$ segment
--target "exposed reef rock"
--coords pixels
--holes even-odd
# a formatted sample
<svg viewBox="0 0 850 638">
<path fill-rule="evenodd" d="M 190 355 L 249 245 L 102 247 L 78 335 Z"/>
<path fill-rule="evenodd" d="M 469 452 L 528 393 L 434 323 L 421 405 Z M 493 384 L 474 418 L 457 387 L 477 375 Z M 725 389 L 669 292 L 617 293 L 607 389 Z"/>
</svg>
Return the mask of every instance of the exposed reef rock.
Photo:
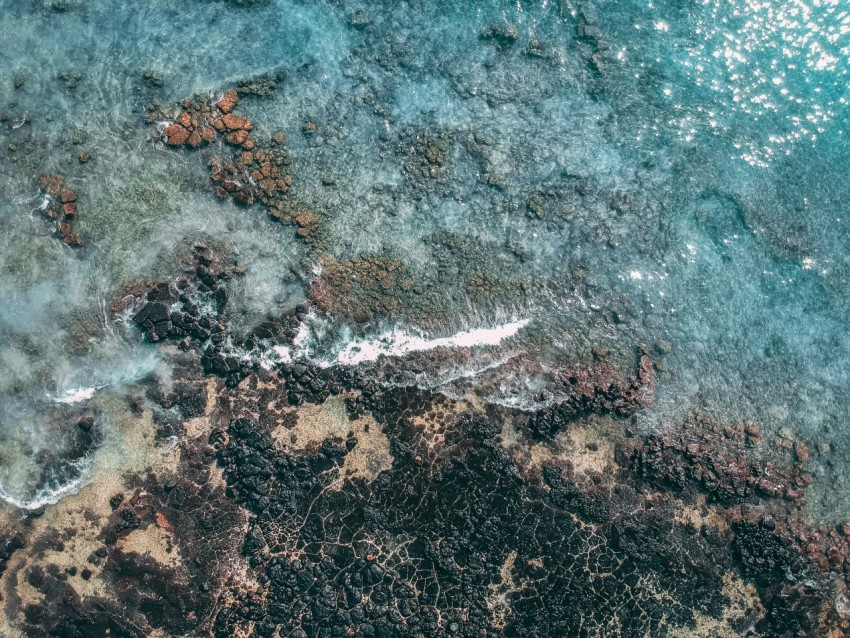
<svg viewBox="0 0 850 638">
<path fill-rule="evenodd" d="M 77 193 L 66 186 L 64 175 L 54 175 L 42 174 L 38 179 L 39 186 L 46 195 L 45 199 L 40 209 L 45 216 L 54 222 L 56 235 L 67 245 L 75 247 L 82 245 L 82 240 L 79 235 L 74 233 L 74 225 L 78 217 Z"/>
<path fill-rule="evenodd" d="M 650 462 L 657 437 L 628 437 L 628 420 L 593 444 L 600 471 L 579 467 L 553 443 L 503 439 L 506 431 L 522 423 L 517 411 L 455 399 L 412 387 L 383 386 L 369 380 L 368 369 L 320 368 L 302 361 L 247 373 L 235 388 L 181 368 L 181 385 L 200 389 L 200 403 L 177 426 L 182 439 L 177 463 L 131 479 L 93 530 L 91 559 L 73 568 L 59 561 L 61 541 L 9 535 L 10 556 L 25 543 L 53 543 L 40 568 L 14 563 L 29 585 L 56 603 L 38 607 L 19 601 L 20 621 L 34 635 L 55 635 L 73 626 L 135 637 L 161 629 L 168 635 L 420 635 L 424 636 L 667 635 L 676 630 L 696 631 L 710 618 L 730 632 L 777 636 L 828 636 L 847 629 L 834 604 L 843 595 L 831 576 L 847 562 L 847 538 L 840 532 L 815 531 L 800 525 L 798 502 L 757 490 L 714 500 L 712 485 L 696 478 L 712 453 L 724 463 L 713 467 L 720 485 L 730 484 L 748 457 L 761 452 L 752 426 L 733 427 L 730 437 L 716 424 L 700 436 L 702 416 L 664 435 L 670 461 Z M 771 466 L 774 481 L 792 484 L 803 474 L 790 445 L 774 462 L 754 456 L 747 468 Z M 152 383 L 147 394 L 156 413 L 191 404 Z M 551 451 L 540 466 L 520 461 L 513 448 L 542 447 Z M 286 320 L 257 337 L 286 342 Z M 692 456 L 687 450 L 697 439 L 707 449 Z M 568 426 L 600 431 L 585 419 Z M 677 466 L 684 484 L 668 485 Z"/>
<path fill-rule="evenodd" d="M 184 100 L 181 104 L 181 110 L 173 117 L 168 117 L 171 113 L 156 105 L 149 105 L 146 120 L 154 122 L 164 118 L 167 122 L 162 131 L 162 137 L 166 144 L 176 147 L 185 146 L 197 148 L 217 139 L 219 134 L 223 136 L 226 142 L 249 150 L 254 147 L 254 142 L 249 138 L 253 125 L 247 118 L 232 113 L 239 99 L 236 91 L 228 91 L 219 99 L 213 103 L 197 98 Z"/>
<path fill-rule="evenodd" d="M 556 371 L 546 389 L 546 406 L 532 413 L 377 380 L 374 367 L 318 366 L 306 360 L 279 362 L 272 371 L 250 366 L 236 352 L 252 352 L 253 360 L 276 345 L 290 346 L 310 308 L 303 307 L 240 336 L 226 322 L 226 302 L 215 302 L 216 291 L 229 286 L 226 271 L 206 246 L 194 250 L 195 274 L 173 284 L 153 284 L 138 302 L 134 320 L 152 340 L 180 338 L 185 350 L 173 384 L 151 378 L 146 396 L 162 434 L 182 439 L 172 461 L 129 479 L 117 493 L 106 494 L 95 524 L 67 534 L 91 548 L 88 558 L 70 565 L 64 557 L 69 541 L 17 527 L 4 532 L 14 576 L 5 579 L 10 618 L 33 635 L 69 635 L 70 626 L 120 636 L 165 635 L 539 636 L 544 635 L 700 635 L 707 622 L 731 635 L 836 636 L 849 629 L 841 601 L 846 600 L 848 539 L 844 530 L 816 530 L 806 523 L 795 491 L 808 483 L 803 443 L 767 446 L 754 423 L 723 427 L 702 415 L 652 435 L 636 436 L 629 417 L 651 401 L 655 373 L 647 355 L 641 355 L 635 372 L 625 377 L 605 360 Z M 23 545 L 49 547 L 37 564 L 16 559 Z M 527 423 L 550 423 L 553 409 L 565 417 L 557 427 L 529 429 Z M 51 604 L 32 603 L 33 590 Z M 30 603 L 20 592 L 25 581 Z"/>
<path fill-rule="evenodd" d="M 754 424 L 738 424 L 718 431 L 718 425 L 710 419 L 694 417 L 681 427 L 645 439 L 630 452 L 632 465 L 639 475 L 654 485 L 683 490 L 693 486 L 703 490 L 711 500 L 727 504 L 739 502 L 755 495 L 796 501 L 802 498 L 805 487 L 811 483 L 811 476 L 801 471 L 799 464 L 786 467 L 754 454 L 751 448 L 761 447 L 760 428 Z"/>
<path fill-rule="evenodd" d="M 549 406 L 537 411 L 529 420 L 528 427 L 533 437 L 549 439 L 577 419 L 592 414 L 606 414 L 613 413 L 619 416 L 631 416 L 640 408 L 651 404 L 655 382 L 655 370 L 648 355 L 644 354 L 640 356 L 636 372 L 629 378 L 624 380 L 618 371 L 606 361 L 598 361 L 588 366 L 570 368 L 558 371 L 553 384 L 538 399 L 551 402 Z"/>
</svg>

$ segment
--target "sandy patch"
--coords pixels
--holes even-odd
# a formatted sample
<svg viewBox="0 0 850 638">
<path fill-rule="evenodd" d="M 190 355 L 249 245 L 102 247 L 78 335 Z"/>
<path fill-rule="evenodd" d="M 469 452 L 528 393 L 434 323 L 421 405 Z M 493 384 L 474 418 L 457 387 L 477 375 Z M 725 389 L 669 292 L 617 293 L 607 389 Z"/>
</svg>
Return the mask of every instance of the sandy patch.
<svg viewBox="0 0 850 638">
<path fill-rule="evenodd" d="M 364 415 L 354 420 L 349 419 L 345 406 L 345 396 L 339 396 L 330 398 L 321 405 L 309 404 L 296 409 L 297 421 L 294 427 L 288 428 L 281 426 L 272 431 L 272 436 L 279 448 L 291 454 L 305 453 L 318 448 L 326 439 L 335 438 L 345 440 L 351 433 L 358 443 L 346 456 L 340 473 L 333 483 L 332 488 L 341 487 L 343 480 L 360 478 L 366 481 L 373 481 L 380 472 L 391 468 L 393 459 L 389 451 L 389 442 L 378 423 L 368 415 Z"/>
<path fill-rule="evenodd" d="M 171 568 L 180 568 L 180 557 L 171 541 L 171 534 L 164 528 L 154 525 L 150 525 L 142 529 L 135 529 L 118 541 L 117 547 L 126 553 L 134 552 L 140 555 L 149 557 L 158 563 Z"/>
</svg>

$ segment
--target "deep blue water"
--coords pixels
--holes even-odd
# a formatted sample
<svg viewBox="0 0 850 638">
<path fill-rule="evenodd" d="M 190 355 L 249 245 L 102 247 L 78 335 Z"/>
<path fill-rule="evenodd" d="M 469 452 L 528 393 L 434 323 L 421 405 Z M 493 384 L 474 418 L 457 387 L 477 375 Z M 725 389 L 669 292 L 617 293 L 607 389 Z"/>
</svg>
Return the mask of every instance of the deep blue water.
<svg viewBox="0 0 850 638">
<path fill-rule="evenodd" d="M 437 291 L 445 322 L 424 327 L 429 338 L 517 319 L 532 319 L 513 347 L 534 340 L 546 362 L 564 361 L 592 346 L 628 352 L 639 344 L 670 344 L 654 407 L 641 416 L 640 426 L 649 429 L 682 418 L 698 405 L 726 420 L 754 419 L 771 435 L 784 432 L 832 449 L 813 461 L 821 478 L 809 500 L 816 512 L 850 516 L 846 476 L 850 455 L 848 332 L 850 148 L 846 142 L 850 93 L 850 11 L 843 2 L 763 0 L 623 2 L 299 2 L 280 0 L 241 6 L 225 2 L 24 2 L 0 0 L 0 112 L 9 118 L 0 130 L 0 425 L 0 484 L 8 498 L 22 502 L 43 499 L 38 453 L 62 441 L 62 425 L 51 413 L 69 390 L 99 388 L 87 402 L 110 415 L 111 398 L 153 370 L 168 375 L 168 354 L 110 316 L 109 306 L 121 285 L 134 278 L 170 277 L 179 248 L 196 239 L 212 240 L 237 253 L 246 270 L 233 300 L 235 322 L 246 326 L 304 300 L 304 289 L 295 275 L 310 257 L 292 229 L 214 198 L 207 187 L 205 166 L 186 153 L 151 143 L 144 106 L 225 90 L 239 79 L 275 72 L 285 77 L 274 97 L 243 102 L 261 134 L 283 129 L 293 161 L 293 193 L 327 219 L 327 250 L 339 260 L 382 250 L 401 257 L 419 280 Z M 39 217 L 35 177 L 42 172 L 63 172 L 81 194 L 79 230 L 87 245 L 76 252 L 62 246 Z M 445 183 L 423 193 L 405 183 L 406 150 L 416 134 L 448 138 Z M 467 294 L 466 278 L 473 273 L 537 285 L 532 292 L 485 304 Z M 446 257 L 432 240 L 442 231 L 466 241 L 463 258 L 448 269 L 457 278 L 439 279 L 437 264 Z M 125 433 L 116 418 L 89 472 L 115 464 Z M 515 26 L 516 42 L 501 44 L 480 34 L 491 24 Z M 389 327 L 415 329 L 413 318 L 384 317 L 366 331 Z M 145 70 L 162 74 L 161 88 L 144 81 Z M 502 399 L 522 404 L 527 398 L 516 388 Z M 305 121 L 317 122 L 317 134 L 302 134 Z M 76 159 L 81 149 L 94 156 L 84 167 Z"/>
</svg>

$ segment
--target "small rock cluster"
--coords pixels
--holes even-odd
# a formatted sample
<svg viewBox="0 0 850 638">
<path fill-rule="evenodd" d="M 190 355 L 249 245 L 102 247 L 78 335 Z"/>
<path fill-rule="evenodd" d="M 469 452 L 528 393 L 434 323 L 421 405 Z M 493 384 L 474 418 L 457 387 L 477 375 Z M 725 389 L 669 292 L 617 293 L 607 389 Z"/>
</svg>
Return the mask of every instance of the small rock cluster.
<svg viewBox="0 0 850 638">
<path fill-rule="evenodd" d="M 218 312 L 227 302 L 227 291 L 222 282 L 230 277 L 227 273 L 211 267 L 213 263 L 207 248 L 199 243 L 194 250 L 195 270 L 191 279 L 185 278 L 178 280 L 176 286 L 166 283 L 158 283 L 145 295 L 143 304 L 132 318 L 133 322 L 142 329 L 148 341 L 157 342 L 169 339 L 188 339 L 203 342 L 210 340 L 217 342 L 224 341 L 224 324 L 218 320 Z"/>
<path fill-rule="evenodd" d="M 270 207 L 274 205 L 288 191 L 291 184 L 291 175 L 286 174 L 283 169 L 291 163 L 284 150 L 272 148 L 267 150 L 245 151 L 234 161 L 226 161 L 216 156 L 210 159 L 210 178 L 216 186 L 216 194 L 221 198 L 232 197 L 236 202 L 246 205 L 253 205 L 257 200 Z"/>
<path fill-rule="evenodd" d="M 227 91 L 216 103 L 212 104 L 197 99 L 193 100 L 187 99 L 182 102 L 182 109 L 177 118 L 163 129 L 162 136 L 168 145 L 177 147 L 186 146 L 197 148 L 216 139 L 219 134 L 223 135 L 226 142 L 250 150 L 255 146 L 249 135 L 253 127 L 252 121 L 231 112 L 239 101 L 236 91 Z M 157 111 L 157 106 L 152 105 L 148 107 L 149 114 Z"/>
<path fill-rule="evenodd" d="M 74 231 L 74 223 L 77 218 L 77 196 L 75 192 L 66 186 L 64 175 L 54 175 L 42 174 L 38 180 L 40 188 L 46 193 L 47 197 L 41 209 L 44 215 L 54 222 L 57 236 L 61 238 L 64 244 L 75 247 L 82 245 L 82 240 Z"/>
<path fill-rule="evenodd" d="M 265 95 L 274 89 L 278 80 L 275 76 L 264 77 L 250 82 L 240 82 L 237 89 L 228 91 L 214 104 L 200 99 L 185 99 L 176 113 L 154 104 L 149 105 L 146 120 L 151 123 L 164 119 L 171 121 L 162 131 L 162 137 L 168 146 L 198 148 L 223 136 L 225 142 L 237 149 L 236 155 L 231 157 L 214 156 L 209 159 L 210 177 L 219 198 L 232 198 L 237 203 L 248 206 L 260 202 L 266 206 L 272 216 L 283 219 L 283 197 L 291 186 L 291 176 L 286 169 L 292 164 L 284 146 L 285 136 L 282 132 L 275 132 L 268 144 L 259 147 L 251 135 L 253 124 L 249 119 L 233 113 L 241 94 Z"/>
<path fill-rule="evenodd" d="M 610 45 L 606 39 L 595 15 L 590 11 L 583 9 L 579 14 L 577 28 L 577 40 L 587 48 L 581 52 L 587 60 L 589 66 L 595 73 L 602 73 L 605 69 L 610 50 Z"/>
</svg>

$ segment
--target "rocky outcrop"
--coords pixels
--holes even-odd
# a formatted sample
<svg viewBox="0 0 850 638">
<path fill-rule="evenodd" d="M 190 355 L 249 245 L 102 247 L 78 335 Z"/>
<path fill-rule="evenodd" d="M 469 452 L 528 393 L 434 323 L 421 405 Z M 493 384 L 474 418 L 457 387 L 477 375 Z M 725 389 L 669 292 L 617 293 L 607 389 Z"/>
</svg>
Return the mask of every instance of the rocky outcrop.
<svg viewBox="0 0 850 638">
<path fill-rule="evenodd" d="M 223 199 L 231 198 L 240 205 L 250 206 L 261 202 L 273 217 L 281 219 L 287 216 L 282 211 L 288 206 L 283 200 L 293 181 L 288 171 L 291 162 L 283 144 L 285 137 L 282 132 L 276 132 L 269 141 L 259 146 L 251 136 L 254 122 L 233 112 L 239 101 L 239 95 L 265 90 L 266 83 L 261 82 L 257 86 L 240 85 L 240 89 L 227 91 L 214 104 L 202 99 L 184 100 L 176 114 L 168 108 L 152 104 L 148 108 L 147 121 L 153 123 L 164 119 L 168 122 L 162 131 L 162 139 L 171 147 L 197 148 L 221 138 L 235 150 L 230 157 L 213 156 L 209 158 L 210 178 L 217 196 Z"/>
<path fill-rule="evenodd" d="M 641 353 L 635 372 L 626 378 L 613 366 L 603 359 L 598 359 L 591 364 L 558 370 L 554 383 L 535 399 L 549 405 L 532 414 L 529 418 L 527 427 L 533 437 L 545 440 L 550 439 L 577 419 L 593 414 L 613 414 L 620 417 L 629 417 L 652 402 L 655 383 L 655 369 L 648 355 Z"/>
<path fill-rule="evenodd" d="M 286 194 L 291 184 L 291 176 L 285 173 L 285 169 L 289 164 L 289 159 L 283 150 L 270 148 L 266 150 L 245 151 L 233 161 L 226 161 L 216 156 L 210 160 L 210 177 L 216 187 L 216 194 L 221 198 L 232 197 L 237 203 L 248 205 L 260 202 L 271 208 Z"/>
<path fill-rule="evenodd" d="M 66 186 L 64 175 L 54 175 L 42 174 L 38 179 L 39 186 L 46 196 L 40 210 L 44 216 L 54 222 L 55 232 L 65 245 L 77 247 L 82 245 L 82 239 L 74 231 L 74 225 L 78 217 L 77 193 Z"/>
<path fill-rule="evenodd" d="M 161 107 L 149 105 L 147 119 L 155 122 L 162 116 L 167 122 L 161 133 L 163 140 L 168 146 L 198 148 L 215 140 L 222 134 L 226 142 L 250 150 L 255 146 L 249 135 L 254 125 L 250 120 L 232 113 L 239 100 L 236 91 L 227 91 L 220 99 L 212 103 L 200 99 L 184 100 L 181 104 L 181 109 L 174 119 L 167 118 Z"/>
<path fill-rule="evenodd" d="M 699 623 L 713 623 L 740 634 L 754 627 L 761 636 L 841 636 L 850 626 L 842 613 L 850 570 L 850 526 L 827 530 L 806 522 L 799 498 L 787 499 L 785 487 L 805 484 L 806 446 L 782 443 L 773 457 L 755 424 L 724 426 L 697 413 L 685 424 L 640 437 L 628 423 L 612 436 L 611 466 L 581 479 L 573 455 L 559 456 L 548 440 L 503 441 L 506 431 L 521 433 L 528 413 L 446 396 L 412 386 L 378 382 L 372 367 L 320 367 L 305 361 L 280 363 L 272 370 L 240 368 L 234 384 L 225 344 L 211 333 L 204 341 L 192 336 L 186 358 L 201 356 L 205 369 L 186 367 L 160 391 L 153 380 L 147 395 L 164 418 L 185 403 L 188 413 L 176 466 L 134 481 L 137 487 L 114 496 L 85 573 L 109 586 L 87 592 L 68 571 L 34 568 L 20 572 L 34 590 L 62 594 L 46 607 L 23 606 L 32 633 L 64 631 L 71 617 L 93 632 L 109 629 L 116 635 L 149 635 L 154 629 L 215 636 L 254 635 L 604 635 L 614 626 L 622 636 L 663 635 L 676 631 L 697 633 Z M 605 361 L 561 368 L 548 385 L 549 400 L 583 407 L 572 423 L 586 429 L 602 416 L 628 416 L 650 399 L 654 376 L 648 356 L 642 354 L 632 375 L 616 375 Z M 195 249 L 196 276 L 189 283 L 153 287 L 144 299 L 138 320 L 150 330 L 165 321 L 160 305 L 185 309 L 197 286 L 214 290 L 222 271 L 209 249 Z M 300 306 L 292 315 L 265 322 L 235 342 L 257 353 L 276 344 L 290 345 L 310 307 Z M 375 429 L 385 438 L 390 462 L 368 478 L 345 472 Z M 162 539 L 171 550 L 156 560 L 131 551 L 133 539 Z M 314 437 L 302 449 L 282 444 L 302 421 Z M 206 384 L 206 401 L 175 396 L 177 384 Z M 320 433 L 327 419 L 342 419 L 337 429 L 360 419 L 368 421 L 340 436 Z M 523 464 L 510 445 L 533 446 L 540 461 Z M 752 599 L 729 599 L 734 582 Z M 326 411 L 331 403 L 344 406 L 340 414 Z M 772 489 L 758 487 L 761 478 L 770 479 Z"/>
</svg>

